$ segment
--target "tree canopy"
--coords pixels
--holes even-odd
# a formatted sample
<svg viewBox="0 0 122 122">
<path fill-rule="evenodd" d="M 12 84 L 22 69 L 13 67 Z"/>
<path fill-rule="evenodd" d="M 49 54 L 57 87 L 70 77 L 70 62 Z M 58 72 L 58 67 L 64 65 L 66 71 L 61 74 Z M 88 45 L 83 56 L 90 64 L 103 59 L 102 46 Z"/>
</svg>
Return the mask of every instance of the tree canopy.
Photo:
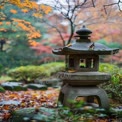
<svg viewBox="0 0 122 122">
<path fill-rule="evenodd" d="M 87 26 L 91 28 L 99 28 L 98 25 L 99 24 L 104 25 L 110 29 L 111 29 L 113 25 L 113 29 L 114 28 L 111 32 L 111 33 L 108 34 L 113 34 L 113 31 L 115 29 L 116 30 L 114 32 L 118 32 L 121 30 L 119 26 L 120 24 L 122 24 L 121 16 L 122 16 L 121 12 L 121 8 L 120 4 L 122 3 L 120 0 L 118 2 L 107 0 L 98 1 L 94 0 L 83 0 L 85 1 L 77 0 L 62 0 L 64 1 L 56 0 L 52 0 L 54 1 L 52 5 L 51 2 L 44 1 L 44 2 L 40 0 L 40 3 L 51 4 L 49 5 L 53 8 L 53 12 L 55 12 L 50 16 L 48 16 L 49 21 L 44 20 L 44 22 L 48 22 L 46 24 L 50 26 L 52 28 L 54 34 L 54 32 L 53 28 L 59 35 L 57 36 L 61 38 L 59 39 L 62 40 L 62 45 L 66 45 L 70 43 L 71 42 L 76 29 L 80 28 L 81 26 L 85 24 Z M 66 39 L 64 35 L 67 33 L 67 35 L 69 35 L 68 39 L 67 37 Z M 119 29 L 116 29 L 115 28 L 117 28 L 114 26 L 118 26 Z M 97 27 L 92 27 L 95 26 Z M 106 32 L 108 33 L 107 30 Z M 45 19 L 44 17 L 43 19 Z M 51 30 L 50 32 L 52 32 Z M 101 37 L 103 37 L 102 35 Z M 52 33 L 51 34 L 52 36 Z"/>
</svg>

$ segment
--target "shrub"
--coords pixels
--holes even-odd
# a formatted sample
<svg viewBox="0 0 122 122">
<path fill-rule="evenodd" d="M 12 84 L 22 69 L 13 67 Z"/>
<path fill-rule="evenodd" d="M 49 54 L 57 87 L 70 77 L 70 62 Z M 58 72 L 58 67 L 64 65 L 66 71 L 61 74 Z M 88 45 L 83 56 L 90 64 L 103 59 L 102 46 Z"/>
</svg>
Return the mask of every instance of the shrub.
<svg viewBox="0 0 122 122">
<path fill-rule="evenodd" d="M 122 76 L 122 69 L 117 66 L 117 65 L 105 63 L 101 63 L 99 67 L 99 71 L 102 72 L 106 72 L 111 74 L 111 81 L 113 84 L 117 84 L 121 82 Z"/>
<path fill-rule="evenodd" d="M 59 62 L 52 62 L 54 63 L 49 63 L 38 66 L 29 65 L 27 66 L 23 66 L 8 70 L 7 74 L 14 79 L 21 81 L 29 82 L 33 82 L 35 79 L 40 78 L 50 77 L 51 75 L 58 72 L 59 71 L 64 69 L 64 64 Z"/>
<path fill-rule="evenodd" d="M 110 81 L 104 83 L 99 86 L 103 88 L 106 90 L 106 91 L 109 97 L 110 98 L 114 100 L 116 100 L 116 102 L 121 103 L 122 103 L 122 68 L 120 68 L 116 65 L 109 64 L 107 63 L 102 63 L 104 64 L 100 64 L 99 71 L 103 72 L 107 72 L 111 74 L 111 78 Z"/>
<path fill-rule="evenodd" d="M 5 89 L 4 88 L 0 86 L 0 92 L 5 92 Z"/>
</svg>

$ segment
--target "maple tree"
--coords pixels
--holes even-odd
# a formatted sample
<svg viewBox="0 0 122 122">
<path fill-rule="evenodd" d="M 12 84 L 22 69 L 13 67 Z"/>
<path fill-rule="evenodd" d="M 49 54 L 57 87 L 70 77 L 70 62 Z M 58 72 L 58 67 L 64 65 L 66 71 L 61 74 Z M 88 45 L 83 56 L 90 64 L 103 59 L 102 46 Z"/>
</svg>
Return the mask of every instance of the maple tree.
<svg viewBox="0 0 122 122">
<path fill-rule="evenodd" d="M 96 25 L 94 28 L 94 25 L 90 25 L 90 27 L 94 29 L 92 34 L 91 35 L 91 39 L 95 41 L 97 40 L 104 39 L 108 41 L 109 42 L 117 42 L 121 44 L 122 44 L 121 41 L 120 36 L 122 32 L 121 29 L 122 28 L 118 26 L 122 25 L 117 23 L 112 24 L 104 23 L 99 24 L 101 25 Z"/>
<path fill-rule="evenodd" d="M 48 23 L 45 19 L 46 24 L 53 28 L 52 30 L 58 32 L 59 36 L 60 37 L 62 41 L 62 45 L 66 45 L 70 43 L 72 41 L 73 35 L 76 29 L 78 29 L 82 25 L 84 24 L 90 27 L 91 24 L 100 23 L 98 24 L 105 23 L 110 23 L 110 20 L 114 19 L 120 16 L 121 16 L 121 12 L 120 5 L 121 1 L 116 2 L 108 0 L 107 1 L 103 0 L 103 1 L 88 0 L 81 1 L 79 0 L 64 0 L 63 2 L 58 0 L 54 0 L 53 4 L 52 5 L 50 1 L 49 4 L 54 10 L 54 14 L 49 16 L 48 15 L 49 20 Z M 66 33 L 70 36 L 65 40 L 64 33 Z M 45 4 L 47 3 L 48 5 L 48 2 L 44 2 Z M 118 10 L 119 7 L 120 13 Z M 42 1 L 39 3 L 43 3 Z M 115 6 L 118 5 L 117 7 Z M 51 34 L 53 34 L 52 32 Z M 120 21 L 120 18 L 119 19 Z"/>
<path fill-rule="evenodd" d="M 114 41 L 121 42 L 121 36 L 120 36 L 122 32 L 121 30 L 121 26 L 120 25 L 122 24 L 121 15 L 121 9 L 120 12 L 116 6 L 117 5 L 116 2 L 107 0 L 97 1 L 88 0 L 84 1 L 80 1 L 76 0 L 72 1 L 68 0 L 61 2 L 63 1 L 53 0 L 55 1 L 52 5 L 50 2 L 50 4 L 54 9 L 53 14 L 49 15 L 46 16 L 48 20 L 44 20 L 45 23 L 46 21 L 46 25 L 50 26 L 50 29 L 48 29 L 49 34 L 50 32 L 50 36 L 47 40 L 54 44 L 58 44 L 55 46 L 64 46 L 75 40 L 73 37 L 75 33 L 75 30 L 81 28 L 81 26 L 85 24 L 85 25 L 93 31 L 91 38 L 92 41 L 96 41 L 103 38 L 108 41 Z M 118 4 L 119 7 L 120 0 Z M 111 4 L 111 3 L 113 3 L 115 4 Z M 112 5 L 108 6 L 110 4 Z"/>
<path fill-rule="evenodd" d="M 44 15 L 42 14 L 47 14 L 51 11 L 51 7 L 44 5 L 39 5 L 35 2 L 26 0 L 22 2 L 19 0 L 15 1 L 17 0 L 12 0 L 14 1 L 4 1 L 4 3 L 7 2 L 5 3 L 10 2 L 12 4 L 14 4 L 20 7 L 22 6 L 23 8 L 21 8 L 21 11 L 24 13 L 30 12 L 28 11 L 32 9 L 31 8 L 35 11 L 32 14 L 32 16 L 37 17 L 41 17 Z M 31 39 L 41 37 L 41 35 L 39 31 L 36 31 L 34 27 L 31 26 L 33 25 L 29 22 L 25 22 L 25 20 L 23 20 L 15 18 L 11 18 L 9 19 L 11 20 L 6 20 L 8 19 L 8 17 L 9 15 L 6 16 L 4 12 L 1 12 L 1 20 L 0 25 L 2 25 L 2 22 L 5 21 L 7 21 L 5 20 L 9 21 L 5 23 L 7 23 L 7 25 L 12 25 L 16 24 L 15 26 L 17 26 L 17 24 L 15 23 L 18 23 L 18 27 L 19 27 L 25 31 L 31 33 L 27 35 L 30 40 L 28 41 L 31 41 Z M 17 14 L 17 10 L 13 9 L 12 9 L 9 11 L 13 14 Z M 6 29 L 2 28 L 0 29 L 4 31 L 4 32 L 7 31 Z M 30 7 L 28 10 L 28 6 L 26 5 L 30 5 Z M 34 42 L 31 44 L 35 44 Z M 20 4 L 21 6 L 19 6 Z M 2 9 L 4 9 L 3 7 Z M 5 5 L 4 6 L 5 8 Z"/>
<path fill-rule="evenodd" d="M 8 43 L 5 45 L 9 44 L 10 41 L 15 40 L 13 41 L 18 40 L 24 35 L 23 32 L 25 32 L 26 37 L 27 35 L 28 43 L 31 48 L 32 49 L 36 51 L 38 55 L 44 53 L 48 56 L 47 54 L 50 52 L 51 52 L 51 48 L 47 46 L 43 45 L 42 44 L 40 48 L 37 48 L 40 46 L 40 42 L 37 41 L 41 41 L 42 36 L 41 31 L 44 31 L 40 29 L 42 28 L 36 29 L 38 28 L 34 27 L 35 25 L 35 23 L 30 21 L 30 19 L 28 19 L 26 20 L 25 18 L 21 19 L 16 15 L 20 14 L 22 15 L 22 13 L 26 14 L 26 15 L 31 13 L 32 18 L 42 18 L 44 14 L 48 14 L 52 9 L 51 7 L 43 4 L 39 5 L 34 1 L 24 0 L 26 1 L 16 0 L 5 0 L 7 1 L 2 1 L 1 8 L 2 12 L 1 10 L 1 19 L 0 24 L 1 28 L 0 29 L 0 33 L 2 33 L 1 38 L 3 38 Z M 21 9 L 21 12 L 16 8 L 11 8 L 10 10 L 10 14 L 7 15 L 5 14 L 4 9 L 6 9 L 6 6 L 10 6 L 9 4 L 15 5 Z M 10 15 L 13 16 L 11 18 Z M 35 46 L 36 48 L 36 49 L 34 48 Z M 14 35 L 13 33 L 14 31 Z M 12 36 L 13 35 L 15 36 Z M 40 50 L 37 50 L 38 49 Z"/>
<path fill-rule="evenodd" d="M 25 33 L 28 39 L 28 41 L 31 46 L 35 46 L 36 45 L 36 41 L 32 39 L 36 39 L 41 37 L 41 34 L 39 30 L 36 30 L 36 28 L 32 26 L 32 24 L 31 23 L 24 20 L 13 18 L 9 21 L 4 22 L 0 22 L 0 27 L 1 25 L 0 32 L 3 33 L 4 33 L 4 37 L 5 35 L 7 39 L 7 34 L 10 32 L 18 33 L 16 35 L 17 39 L 18 38 L 22 35 L 17 32 L 23 31 L 27 33 Z M 13 12 L 15 13 L 16 11 L 15 10 L 11 10 L 12 14 Z M 4 26 L 7 25 L 7 27 Z M 13 26 L 12 28 L 10 27 Z M 1 36 L 3 36 L 2 34 Z M 5 34 L 6 33 L 6 35 Z"/>
<path fill-rule="evenodd" d="M 7 29 L 3 27 L 0 30 L 2 32 L 6 32 L 6 33 L 10 30 L 10 26 L 15 29 L 13 30 L 11 29 L 14 32 L 18 31 L 17 30 L 18 29 L 22 31 L 22 30 L 26 32 L 28 34 L 26 34 L 28 38 L 28 43 L 29 41 L 30 46 L 36 46 L 38 43 L 34 40 L 32 39 L 36 39 L 41 37 L 41 35 L 40 30 L 35 30 L 37 29 L 33 26 L 32 26 L 31 22 L 29 22 L 25 20 L 23 20 L 19 18 L 10 18 L 9 16 L 11 15 L 5 15 L 5 12 L 3 11 L 2 10 L 0 15 L 1 17 L 0 26 L 1 24 L 1 26 L 6 24 L 7 26 L 8 24 L 9 28 L 8 26 L 9 29 Z M 5 8 L 9 3 L 17 6 L 21 8 L 21 12 L 24 13 L 28 13 L 29 11 L 33 11 L 32 14 L 33 17 L 43 18 L 43 14 L 49 14 L 47 13 L 51 12 L 51 7 L 41 4 L 43 5 L 38 5 L 36 2 L 27 0 L 23 1 L 19 0 L 7 0 L 5 1 L 1 1 L 1 10 L 3 9 L 4 10 Z M 16 9 L 12 9 L 11 8 L 10 13 L 14 14 L 18 14 L 18 11 Z M 17 37 L 21 36 L 18 33 Z M 8 16 L 9 17 L 9 21 L 8 18 Z M 13 25 L 14 27 L 12 27 Z M 15 28 L 16 26 L 16 29 Z"/>
<path fill-rule="evenodd" d="M 38 45 L 41 40 L 42 36 L 43 36 L 41 32 L 43 32 L 43 26 L 40 22 L 39 26 L 38 23 L 35 23 L 35 18 L 38 17 L 37 14 L 39 15 L 40 19 L 45 14 L 49 14 L 47 13 L 51 11 L 51 8 L 46 5 L 39 5 L 35 3 L 37 2 L 33 2 L 33 9 L 26 7 L 26 6 L 21 8 L 19 5 L 20 8 L 17 8 L 19 7 L 12 4 L 14 3 L 8 4 L 10 2 L 6 1 L 7 2 L 3 1 L 5 3 L 3 7 L 1 8 L 0 17 L 1 15 L 0 22 L 0 39 L 6 40 L 4 46 L 1 47 L 1 50 L 5 52 L 0 52 L 0 54 L 2 57 L 1 62 L 1 66 L 5 68 L 4 69 L 16 66 L 21 65 L 26 65 L 32 63 L 38 62 L 39 59 L 40 61 L 40 57 L 39 54 L 37 59 L 37 56 L 32 49 L 34 47 Z M 25 54 L 20 51 L 24 50 Z M 9 57 L 10 59 L 8 63 L 8 61 Z M 29 59 L 32 61 L 27 61 Z M 22 42 L 26 41 L 25 42 L 25 43 Z M 42 51 L 43 53 L 45 52 L 43 51 Z M 39 13 L 38 11 L 39 9 Z M 31 46 L 31 50 L 30 48 Z M 11 60 L 12 58 L 12 62 Z M 35 61 L 36 59 L 37 61 Z M 38 52 L 37 53 L 38 55 Z M 35 60 L 34 59 L 35 57 Z M 21 60 L 18 60 L 19 59 Z"/>
<path fill-rule="evenodd" d="M 104 0 L 99 2 L 92 0 L 80 1 L 76 0 L 74 1 L 70 1 L 68 0 L 63 3 L 61 1 L 53 0 L 55 1 L 53 4 L 52 8 L 43 4 L 38 5 L 36 2 L 28 0 L 26 1 L 22 1 L 22 2 L 19 0 L 18 2 L 16 1 L 11 1 L 11 3 L 20 7 L 23 13 L 27 13 L 31 10 L 34 10 L 33 16 L 37 18 L 44 19 L 43 16 L 43 14 L 48 14 L 54 7 L 55 13 L 56 14 L 49 15 L 48 18 L 49 20 L 47 24 L 51 26 L 50 32 L 51 34 L 51 39 L 47 40 L 49 39 L 45 40 L 48 41 L 54 44 L 63 45 L 69 44 L 72 39 L 73 41 L 73 35 L 75 31 L 75 29 L 80 28 L 78 27 L 84 24 L 85 24 L 92 29 L 93 28 L 94 29 L 92 39 L 97 40 L 95 39 L 100 39 L 106 36 L 108 40 L 108 35 L 114 34 L 115 36 L 119 34 L 121 34 L 119 29 L 112 30 L 112 31 L 108 33 L 108 29 L 106 29 L 99 34 L 101 29 L 103 28 L 99 27 L 98 28 L 98 24 L 106 25 L 103 27 L 110 28 L 110 26 L 103 24 L 110 21 L 112 18 L 113 20 L 112 16 L 117 17 L 116 14 L 117 13 L 118 16 L 121 16 L 121 11 L 120 13 L 115 12 L 115 13 L 110 11 L 113 11 L 117 9 L 113 7 L 114 8 L 110 9 L 109 5 L 112 6 L 117 5 L 119 6 L 121 2 L 122 1 L 115 2 L 111 1 L 104 1 Z M 45 44 L 43 45 L 36 41 L 35 39 L 40 38 L 41 36 L 40 32 L 38 31 L 35 32 L 34 31 L 30 32 L 28 31 L 27 37 L 28 35 L 29 39 L 29 43 L 32 48 L 37 51 L 37 54 L 42 54 L 41 52 L 50 54 L 51 53 L 50 48 L 46 45 Z M 13 8 L 11 11 L 13 14 L 17 14 L 17 10 L 16 12 Z M 55 32 L 55 30 L 58 32 L 59 35 L 58 36 Z M 23 23 L 19 24 L 21 27 L 22 29 L 22 24 Z M 96 28 L 95 26 L 94 28 L 94 24 L 97 24 Z M 54 28 L 56 29 L 54 30 L 51 29 Z M 32 35 L 33 32 L 35 33 Z M 51 3 L 50 7 L 52 5 Z M 57 11 L 58 13 L 58 14 L 56 13 Z M 113 3 L 115 4 L 110 4 Z M 107 10 L 107 15 L 106 13 Z M 115 28 L 116 24 L 114 27 Z M 110 37 L 109 40 L 111 39 Z"/>
<path fill-rule="evenodd" d="M 32 15 L 38 17 L 42 17 L 44 13 L 45 14 L 49 14 L 47 13 L 51 12 L 52 8 L 49 6 L 43 4 L 39 5 L 35 2 L 37 1 L 29 0 L 22 0 L 24 1 L 18 0 L 1 0 L 0 3 L 0 9 L 3 9 L 6 4 L 10 4 L 15 5 L 22 9 L 23 12 L 26 13 L 30 11 L 30 10 L 34 10 L 36 12 Z"/>
<path fill-rule="evenodd" d="M 35 5 L 35 2 L 28 0 L 22 0 L 24 1 L 18 0 L 1 0 L 0 3 L 0 8 L 2 8 L 6 5 L 4 4 L 9 4 L 9 3 L 17 6 L 21 8 L 22 8 L 26 7 L 27 9 L 27 7 L 31 9 L 32 9 L 33 5 Z"/>
</svg>

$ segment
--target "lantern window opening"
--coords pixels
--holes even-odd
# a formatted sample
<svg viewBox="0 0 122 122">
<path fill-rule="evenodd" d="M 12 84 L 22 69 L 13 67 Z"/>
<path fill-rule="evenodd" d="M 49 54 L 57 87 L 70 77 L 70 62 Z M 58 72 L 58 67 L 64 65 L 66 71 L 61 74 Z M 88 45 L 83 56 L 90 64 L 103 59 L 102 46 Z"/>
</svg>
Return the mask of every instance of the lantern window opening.
<svg viewBox="0 0 122 122">
<path fill-rule="evenodd" d="M 75 101 L 79 102 L 82 101 L 83 103 L 90 104 L 96 104 L 98 106 L 101 104 L 100 101 L 99 97 L 95 95 L 89 95 L 91 96 L 87 96 L 83 97 L 85 96 L 80 96 L 76 97 Z"/>
<path fill-rule="evenodd" d="M 94 68 L 95 64 L 95 63 L 94 59 L 91 59 L 91 68 Z"/>
<path fill-rule="evenodd" d="M 91 58 L 87 58 L 83 59 L 81 57 L 79 67 L 82 68 L 94 68 L 95 66 L 95 59 Z"/>
<path fill-rule="evenodd" d="M 79 67 L 81 68 L 85 68 L 86 66 L 86 59 L 82 59 L 81 57 Z"/>
</svg>

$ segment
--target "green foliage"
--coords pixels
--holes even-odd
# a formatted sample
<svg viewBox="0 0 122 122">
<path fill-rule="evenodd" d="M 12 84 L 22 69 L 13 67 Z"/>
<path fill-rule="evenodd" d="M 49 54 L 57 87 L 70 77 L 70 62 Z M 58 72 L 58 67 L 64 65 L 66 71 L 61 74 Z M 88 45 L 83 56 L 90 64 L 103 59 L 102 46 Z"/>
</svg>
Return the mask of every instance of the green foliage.
<svg viewBox="0 0 122 122">
<path fill-rule="evenodd" d="M 8 4 L 7 3 L 3 9 L 1 9 L 1 12 L 5 14 L 5 18 L 0 22 L 3 24 L 0 24 L 0 29 L 4 29 L 4 31 L 0 31 L 0 39 L 3 38 L 4 38 L 6 42 L 3 47 L 3 51 L 1 52 L 0 53 L 0 74 L 1 74 L 5 73 L 8 69 L 24 65 L 37 65 L 40 60 L 41 59 L 42 59 L 44 55 L 38 56 L 36 55 L 34 50 L 30 48 L 29 44 L 28 46 L 28 41 L 27 36 L 26 38 L 28 32 L 25 31 L 18 26 L 16 22 L 13 21 L 13 19 L 20 19 L 24 21 L 24 20 L 31 23 L 34 28 L 35 26 L 35 30 L 37 30 L 42 33 L 40 34 L 42 35 L 41 38 L 35 39 L 33 40 L 38 41 L 40 41 L 44 34 L 45 30 L 42 24 L 38 22 L 38 24 L 36 23 L 36 19 L 32 16 L 35 11 L 30 11 L 27 13 L 23 13 L 20 8 L 19 8 L 16 6 Z M 12 9 L 17 11 L 17 13 L 15 14 L 11 13 L 11 11 Z"/>
<path fill-rule="evenodd" d="M 117 65 L 105 63 L 101 63 L 99 69 L 100 72 L 106 72 L 111 74 L 111 81 L 113 84 L 117 84 L 121 82 L 122 76 L 122 68 L 119 68 Z"/>
<path fill-rule="evenodd" d="M 98 40 L 97 42 L 105 45 L 111 48 L 117 48 L 122 49 L 122 44 L 115 42 L 109 42 L 109 44 L 106 40 L 100 39 L 102 40 Z"/>
<path fill-rule="evenodd" d="M 0 30 L 0 38 L 5 38 L 9 40 L 15 40 L 19 34 L 20 37 L 23 37 L 24 34 L 24 37 L 27 33 L 27 32 L 23 30 L 18 26 L 17 27 L 17 23 L 15 21 L 14 24 L 12 19 L 17 19 L 24 20 L 31 23 L 32 25 L 33 26 L 37 29 L 35 30 L 39 30 L 39 32 L 40 30 L 42 37 L 45 31 L 45 29 L 42 24 L 43 23 L 39 23 L 37 18 L 34 17 L 33 14 L 35 11 L 32 11 L 34 10 L 27 12 L 29 13 L 23 13 L 21 10 L 21 9 L 14 5 L 8 4 L 7 3 L 3 9 L 1 9 L 2 14 L 3 12 L 6 17 L 4 17 L 6 18 L 2 20 L 2 25 L 1 23 L 0 28 L 3 28 L 7 30 L 8 31 L 1 32 Z M 11 13 L 11 10 L 16 10 L 17 13 L 15 14 Z M 6 22 L 10 22 L 10 24 L 6 24 Z M 40 39 L 40 38 L 36 40 L 38 41 L 42 40 Z"/>
<path fill-rule="evenodd" d="M 95 120 L 100 120 L 107 119 L 105 120 L 113 119 L 113 121 L 117 117 L 122 117 L 121 112 L 122 114 L 122 111 L 117 111 L 119 110 L 115 109 L 106 110 L 102 108 L 95 108 L 91 107 L 91 108 L 87 106 L 83 106 L 76 109 L 72 109 L 67 107 L 65 107 L 60 104 L 55 108 L 49 108 L 45 107 L 35 108 L 29 108 L 17 110 L 13 112 L 13 116 L 12 118 L 14 121 L 21 122 L 24 120 L 32 121 L 47 122 L 91 122 Z M 115 117 L 115 118 L 112 116 L 115 115 L 117 116 Z"/>
<path fill-rule="evenodd" d="M 0 74 L 2 74 L 3 67 L 1 63 L 0 66 Z"/>
<path fill-rule="evenodd" d="M 116 101 L 117 102 L 122 104 L 122 83 L 120 84 L 116 84 L 116 85 L 109 82 L 110 83 L 104 84 L 102 86 L 106 91 L 109 97 L 110 98 Z"/>
<path fill-rule="evenodd" d="M 0 86 L 0 92 L 5 92 L 5 89 L 4 88 Z"/>
<path fill-rule="evenodd" d="M 119 121 L 121 122 L 122 116 L 122 110 L 118 108 L 119 109 L 115 109 L 111 108 L 110 111 L 112 114 L 113 112 L 113 116 L 114 115 L 119 118 L 120 118 Z"/>
<path fill-rule="evenodd" d="M 35 52 L 30 48 L 29 48 L 26 38 L 25 39 L 21 38 L 16 41 L 13 41 L 10 45 L 10 46 L 6 51 L 2 52 L 0 52 L 0 58 L 1 56 L 0 60 L 1 66 L 0 65 L 1 73 L 1 74 L 5 72 L 9 69 L 12 68 L 24 65 L 34 64 L 38 64 L 38 59 L 39 61 L 40 57 L 35 55 Z"/>
<path fill-rule="evenodd" d="M 56 73 L 61 70 L 64 69 L 64 64 L 59 62 L 52 62 L 54 63 L 49 63 L 38 66 L 31 65 L 18 67 L 13 69 L 8 70 L 7 74 L 13 78 L 19 80 L 25 81 L 28 82 L 32 82 L 36 79 L 39 78 L 43 78 L 48 77 L 55 73 Z"/>
<path fill-rule="evenodd" d="M 110 98 L 115 100 L 119 102 L 120 103 L 122 103 L 122 68 L 120 68 L 116 65 L 109 64 L 107 63 L 102 63 L 104 64 L 100 64 L 99 70 L 102 72 L 107 72 L 111 74 L 111 80 L 107 82 L 102 84 L 101 87 L 103 87 L 106 91 L 108 94 L 108 95 Z"/>
<path fill-rule="evenodd" d="M 0 78 L 0 83 L 7 81 L 11 81 L 12 79 L 12 78 L 6 75 L 2 75 Z"/>
</svg>

